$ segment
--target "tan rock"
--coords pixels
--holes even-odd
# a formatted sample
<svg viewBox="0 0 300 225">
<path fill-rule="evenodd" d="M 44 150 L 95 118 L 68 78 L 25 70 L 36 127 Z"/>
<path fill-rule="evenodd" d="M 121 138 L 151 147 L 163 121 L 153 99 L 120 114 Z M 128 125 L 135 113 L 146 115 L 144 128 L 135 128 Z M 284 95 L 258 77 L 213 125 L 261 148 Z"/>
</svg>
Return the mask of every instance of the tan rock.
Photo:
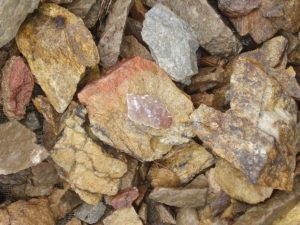
<svg viewBox="0 0 300 225">
<path fill-rule="evenodd" d="M 298 202 L 289 212 L 277 219 L 271 224 L 274 225 L 296 225 L 300 224 L 300 217 L 299 219 L 300 211 L 300 202 Z"/>
<path fill-rule="evenodd" d="M 131 208 L 127 208 L 119 209 L 113 212 L 110 216 L 106 217 L 103 221 L 104 225 L 143 225 L 142 221 L 140 220 L 133 207 L 129 207 Z"/>
<path fill-rule="evenodd" d="M 178 187 L 180 184 L 180 180 L 176 173 L 166 168 L 160 168 L 154 165 L 150 168 L 148 175 L 148 179 L 150 180 L 152 187 Z"/>
<path fill-rule="evenodd" d="M 123 162 L 103 152 L 102 148 L 90 139 L 81 125 L 83 124 L 86 113 L 85 108 L 79 106 L 74 109 L 73 113 L 66 121 L 66 126 L 63 131 L 62 137 L 55 145 L 51 154 L 53 160 L 65 171 L 65 178 L 71 185 L 75 192 L 77 192 L 83 200 L 90 204 L 96 204 L 101 198 L 101 194 L 112 195 L 117 193 L 119 188 L 120 178 L 127 172 L 127 165 Z M 91 202 L 91 195 L 95 195 L 98 196 L 98 200 Z M 85 192 L 88 196 L 87 197 L 83 196 Z"/>
<path fill-rule="evenodd" d="M 84 24 L 82 20 L 64 8 L 54 4 L 42 4 L 37 14 L 25 22 L 20 29 L 16 39 L 18 47 L 27 60 L 31 70 L 35 77 L 57 112 L 62 113 L 67 107 L 71 101 L 76 90 L 77 85 L 85 70 L 86 66 L 95 66 L 99 61 L 99 55 L 91 34 Z M 40 32 L 46 30 L 48 32 Z"/>
<path fill-rule="evenodd" d="M 189 121 L 189 116 L 193 110 L 193 105 L 189 98 L 178 89 L 165 72 L 158 67 L 155 63 L 136 56 L 135 58 L 122 62 L 107 72 L 106 76 L 86 86 L 78 95 L 80 102 L 87 106 L 90 121 L 92 130 L 99 139 L 112 146 L 143 161 L 151 161 L 158 159 L 171 150 L 172 145 L 186 143 L 193 134 L 191 125 Z"/>
<path fill-rule="evenodd" d="M 214 163 L 214 159 L 212 155 L 203 147 L 192 141 L 190 143 L 174 147 L 174 150 L 164 157 L 164 159 L 159 162 L 160 164 L 174 172 L 179 178 L 181 183 L 186 183 L 190 181 L 194 176 L 198 174 L 202 171 L 210 166 Z"/>
<path fill-rule="evenodd" d="M 25 169 L 38 164 L 48 157 L 48 153 L 42 146 L 35 144 L 36 140 L 36 136 L 33 132 L 16 121 L 0 124 L 0 159 L 1 157 L 0 174 L 5 175 L 18 172 Z"/>
<path fill-rule="evenodd" d="M 7 210 L 5 209 L 0 209 L 0 221 L 1 225 L 10 225 L 10 217 Z"/>
<path fill-rule="evenodd" d="M 235 199 L 251 204 L 256 204 L 263 201 L 271 196 L 273 189 L 268 187 L 250 183 L 246 176 L 240 171 L 232 166 L 226 161 L 221 159 L 217 163 L 215 171 L 216 180 L 222 189 L 224 191 L 230 196 Z"/>
<path fill-rule="evenodd" d="M 129 58 L 137 56 L 139 56 L 145 59 L 152 60 L 152 57 L 149 51 L 132 35 L 126 35 L 128 36 L 124 36 L 123 39 L 120 51 L 120 56 L 123 58 Z"/>
<path fill-rule="evenodd" d="M 176 225 L 199 225 L 199 220 L 197 210 L 193 208 L 180 208 L 177 213 L 176 218 Z"/>
<path fill-rule="evenodd" d="M 73 218 L 65 225 L 82 225 L 82 223 L 79 219 L 75 218 Z"/>
<path fill-rule="evenodd" d="M 241 16 L 246 15 L 252 11 L 257 8 L 261 5 L 262 0 L 248 0 L 244 1 L 236 0 L 219 0 L 218 2 L 218 6 L 221 11 L 226 15 L 230 17 L 237 17 Z"/>
</svg>

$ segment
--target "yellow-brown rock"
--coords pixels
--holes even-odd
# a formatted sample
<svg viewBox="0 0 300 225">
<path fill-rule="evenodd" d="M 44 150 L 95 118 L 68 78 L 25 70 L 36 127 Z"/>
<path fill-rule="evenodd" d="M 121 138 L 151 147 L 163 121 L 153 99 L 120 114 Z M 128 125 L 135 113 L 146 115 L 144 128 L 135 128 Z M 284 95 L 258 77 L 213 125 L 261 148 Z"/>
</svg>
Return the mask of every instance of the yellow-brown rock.
<svg viewBox="0 0 300 225">
<path fill-rule="evenodd" d="M 119 209 L 115 211 L 109 216 L 104 219 L 103 222 L 104 225 L 143 225 L 142 221 L 139 218 L 139 217 L 135 211 L 136 210 L 132 207 L 128 208 L 125 208 Z"/>
<path fill-rule="evenodd" d="M 71 101 L 75 92 L 78 83 L 84 73 L 86 66 L 90 67 L 96 65 L 99 61 L 99 56 L 97 48 L 89 31 L 84 25 L 83 21 L 70 12 L 66 9 L 55 4 L 45 4 L 40 6 L 36 15 L 27 20 L 20 29 L 16 38 L 17 44 L 20 50 L 27 60 L 31 70 L 35 77 L 57 112 L 62 113 L 67 107 Z"/>
</svg>

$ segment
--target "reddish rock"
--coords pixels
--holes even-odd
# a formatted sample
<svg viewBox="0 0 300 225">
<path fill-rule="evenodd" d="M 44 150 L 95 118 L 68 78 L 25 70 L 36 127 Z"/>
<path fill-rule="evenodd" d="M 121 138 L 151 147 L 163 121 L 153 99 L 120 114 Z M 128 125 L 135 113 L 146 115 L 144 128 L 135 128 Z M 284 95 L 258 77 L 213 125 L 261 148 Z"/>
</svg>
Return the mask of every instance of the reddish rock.
<svg viewBox="0 0 300 225">
<path fill-rule="evenodd" d="M 106 203 L 112 206 L 114 209 L 127 208 L 131 207 L 133 202 L 139 197 L 139 192 L 137 188 L 135 187 L 128 189 L 121 192 L 114 196 L 109 197 L 106 199 Z"/>
<path fill-rule="evenodd" d="M 3 109 L 6 116 L 10 119 L 20 119 L 24 118 L 26 107 L 30 100 L 32 93 L 34 85 L 34 79 L 32 74 L 30 70 L 24 61 L 23 57 L 16 57 L 12 56 L 6 63 L 2 71 L 3 73 L 1 84 L 3 103 Z"/>
</svg>

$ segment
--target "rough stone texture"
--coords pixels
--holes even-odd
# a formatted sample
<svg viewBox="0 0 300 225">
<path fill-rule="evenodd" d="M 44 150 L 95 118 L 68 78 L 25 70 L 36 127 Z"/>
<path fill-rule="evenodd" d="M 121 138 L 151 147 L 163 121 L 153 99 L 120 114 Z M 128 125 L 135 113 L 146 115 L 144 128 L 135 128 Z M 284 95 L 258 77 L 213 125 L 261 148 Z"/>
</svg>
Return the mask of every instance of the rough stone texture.
<svg viewBox="0 0 300 225">
<path fill-rule="evenodd" d="M 177 213 L 176 218 L 176 225 L 199 225 L 199 220 L 197 210 L 194 208 L 180 208 Z"/>
<path fill-rule="evenodd" d="M 236 17 L 246 15 L 255 9 L 259 8 L 261 4 L 262 0 L 218 0 L 218 6 L 221 11 L 226 15 L 232 17 Z"/>
<path fill-rule="evenodd" d="M 75 216 L 82 221 L 83 221 L 89 224 L 93 224 L 99 221 L 99 219 L 103 216 L 106 209 L 106 207 L 101 201 L 99 204 L 95 205 L 84 204 L 79 207 L 75 210 Z"/>
<path fill-rule="evenodd" d="M 230 55 L 237 54 L 241 49 L 241 44 L 230 29 L 225 25 L 221 18 L 218 14 L 209 4 L 206 0 L 184 0 L 186 1 L 178 0 L 146 0 L 146 2 L 149 6 L 153 6 L 156 3 L 160 3 L 165 5 L 171 9 L 175 13 L 192 27 L 196 33 L 199 44 L 212 55 L 228 56 Z"/>
<path fill-rule="evenodd" d="M 46 199 L 32 199 L 28 201 L 26 201 L 20 200 L 9 205 L 4 209 L 1 210 L 0 215 L 0 223 L 4 225 L 22 225 L 55 225 L 55 222 L 52 214 L 49 207 L 48 202 Z M 3 218 L 3 211 L 5 216 L 5 213 L 6 215 L 4 221 Z M 4 212 L 5 209 L 6 213 Z"/>
<path fill-rule="evenodd" d="M 1 161 L 0 170 L 0 174 L 6 175 L 8 174 L 15 173 L 28 168 L 32 166 L 36 165 L 44 160 L 48 155 L 47 151 L 43 147 L 39 145 L 35 144 L 36 140 L 36 136 L 33 132 L 16 121 L 0 124 L 0 155 Z"/>
<path fill-rule="evenodd" d="M 140 43 L 144 43 L 142 37 L 141 33 L 143 26 L 142 22 L 135 20 L 129 17 L 128 17 L 125 30 L 125 34 L 129 35 L 133 35 Z"/>
<path fill-rule="evenodd" d="M 133 207 L 129 207 L 131 208 L 127 208 L 119 209 L 113 212 L 110 216 L 106 217 L 103 221 L 104 225 L 143 225 L 142 221 L 140 220 Z"/>
<path fill-rule="evenodd" d="M 139 56 L 145 59 L 152 60 L 152 57 L 149 51 L 132 35 L 126 35 L 128 36 L 124 36 L 121 47 L 120 52 L 120 56 L 123 58 L 129 58 L 137 56 Z"/>
<path fill-rule="evenodd" d="M 173 151 L 166 155 L 163 160 L 159 162 L 162 166 L 169 169 L 175 173 L 179 178 L 181 183 L 186 183 L 190 181 L 194 176 L 198 174 L 202 171 L 210 166 L 214 163 L 214 159 L 212 155 L 203 147 L 192 141 L 193 142 L 183 145 L 174 147 Z"/>
<path fill-rule="evenodd" d="M 163 69 L 171 76 L 173 80 L 182 82 L 183 83 L 189 83 L 190 81 L 189 77 L 197 73 L 198 72 L 196 52 L 199 46 L 195 32 L 192 28 L 169 9 L 161 4 L 157 4 L 147 12 L 143 25 L 142 33 L 142 37 L 149 47 L 151 52 L 152 56 L 159 65 Z"/>
<path fill-rule="evenodd" d="M 194 188 L 188 188 L 184 189 L 180 188 L 166 188 L 162 187 L 160 188 L 154 188 L 151 193 L 150 192 L 149 198 L 155 201 L 163 203 L 167 205 L 178 207 L 200 207 L 204 206 L 206 202 L 207 188 L 202 189 Z"/>
<path fill-rule="evenodd" d="M 225 211 L 231 204 L 231 199 L 225 192 L 221 191 L 221 192 L 214 196 L 210 199 L 209 206 L 212 216 L 216 216 L 221 213 Z"/>
<path fill-rule="evenodd" d="M 132 203 L 139 197 L 139 190 L 135 187 L 128 189 L 121 192 L 114 196 L 111 196 L 106 199 L 106 203 L 110 205 L 115 209 L 125 208 L 131 207 Z"/>
<path fill-rule="evenodd" d="M 277 219 L 271 224 L 274 225 L 296 225 L 300 224 L 300 217 L 299 219 L 300 211 L 300 202 L 298 202 L 289 212 Z"/>
<path fill-rule="evenodd" d="M 73 0 L 71 3 L 66 5 L 66 7 L 69 11 L 73 13 L 77 16 L 81 17 L 83 20 L 85 17 L 89 12 L 92 7 L 96 2 L 96 0 Z"/>
<path fill-rule="evenodd" d="M 35 77 L 57 112 L 62 113 L 67 107 L 71 101 L 76 90 L 77 85 L 85 70 L 86 66 L 90 67 L 96 65 L 99 61 L 99 54 L 90 31 L 84 26 L 84 22 L 66 9 L 55 4 L 45 4 L 41 5 L 37 14 L 28 20 L 22 26 L 16 38 L 17 44 L 20 50 L 27 60 L 31 70 Z"/>
<path fill-rule="evenodd" d="M 153 187 L 178 187 L 180 184 L 180 180 L 178 176 L 172 171 L 166 168 L 160 168 L 154 165 L 150 168 L 148 175 L 148 180 L 150 180 L 152 188 Z"/>
<path fill-rule="evenodd" d="M 235 222 L 234 225 L 265 225 L 270 224 L 276 219 L 282 215 L 286 213 L 291 209 L 298 203 L 300 198 L 300 194 L 299 189 L 300 191 L 299 179 L 296 179 L 294 186 L 294 191 L 290 193 L 284 192 L 282 191 L 277 193 L 264 203 L 262 203 L 250 209 Z"/>
<path fill-rule="evenodd" d="M 250 204 L 256 204 L 263 201 L 271 196 L 273 189 L 268 187 L 250 183 L 246 176 L 243 173 L 232 166 L 226 161 L 221 159 L 217 163 L 215 171 L 215 175 L 216 181 L 219 184 L 223 191 L 233 198 Z"/>
<path fill-rule="evenodd" d="M 87 85 L 78 95 L 79 101 L 87 106 L 92 132 L 101 140 L 110 145 L 143 161 L 150 161 L 161 158 L 165 154 L 171 150 L 172 145 L 186 143 L 193 134 L 191 125 L 189 121 L 189 115 L 193 112 L 193 107 L 192 103 L 186 95 L 181 92 L 169 78 L 167 74 L 154 63 L 136 56 L 135 58 L 128 60 L 122 62 L 107 72 L 104 77 Z M 128 94 L 132 94 L 140 96 L 148 95 L 160 100 L 168 110 L 172 116 L 172 123 L 170 127 L 166 129 L 157 129 L 134 122 L 128 118 L 128 111 L 127 98 Z"/>
<path fill-rule="evenodd" d="M 243 16 L 237 17 L 232 17 L 231 21 L 239 33 L 239 34 L 243 36 L 249 34 L 251 35 L 255 42 L 260 43 L 270 38 L 278 31 L 282 29 L 286 31 L 294 33 L 299 31 L 300 25 L 300 17 L 299 13 L 297 13 L 300 9 L 300 2 L 296 0 L 287 0 L 289 1 L 281 0 L 274 1 L 272 0 L 261 0 L 261 4 L 259 8 Z M 249 1 L 241 1 L 241 5 L 247 5 Z"/>
<path fill-rule="evenodd" d="M 67 225 L 82 225 L 82 222 L 76 218 L 72 218 L 68 223 L 65 224 Z"/>
<path fill-rule="evenodd" d="M 101 32 L 101 37 L 98 46 L 99 52 L 101 59 L 101 63 L 103 67 L 109 67 L 115 64 L 118 60 L 120 52 L 120 48 L 122 41 L 124 31 L 128 14 L 130 9 L 132 5 L 132 0 L 116 0 L 112 6 L 112 8 L 108 16 L 103 32 Z"/>
<path fill-rule="evenodd" d="M 79 106 L 74 109 L 73 113 L 66 121 L 66 126 L 64 129 L 61 137 L 55 145 L 51 154 L 54 161 L 64 170 L 65 178 L 70 184 L 74 191 L 78 193 L 82 200 L 89 204 L 97 204 L 101 198 L 102 194 L 113 195 L 117 193 L 119 188 L 120 178 L 127 172 L 127 165 L 123 162 L 103 152 L 102 148 L 90 139 L 81 125 L 83 124 L 86 115 L 86 111 L 83 107 Z"/>
<path fill-rule="evenodd" d="M 25 117 L 26 109 L 31 97 L 34 85 L 34 79 L 32 74 L 28 67 L 24 62 L 23 58 L 19 57 L 11 57 L 6 63 L 2 70 L 1 85 L 2 94 L 1 95 L 3 103 L 3 110 L 6 116 L 10 119 L 15 119 L 19 120 Z"/>
<path fill-rule="evenodd" d="M 12 1 L 10 0 L 2 0 L 0 3 L 0 25 L 1 23 L 0 32 L 0 47 L 4 46 L 6 44 L 11 40 L 14 38 L 17 33 L 20 26 L 25 19 L 29 13 L 31 13 L 37 8 L 40 1 L 41 0 L 27 0 L 29 1 L 17 0 Z"/>
</svg>

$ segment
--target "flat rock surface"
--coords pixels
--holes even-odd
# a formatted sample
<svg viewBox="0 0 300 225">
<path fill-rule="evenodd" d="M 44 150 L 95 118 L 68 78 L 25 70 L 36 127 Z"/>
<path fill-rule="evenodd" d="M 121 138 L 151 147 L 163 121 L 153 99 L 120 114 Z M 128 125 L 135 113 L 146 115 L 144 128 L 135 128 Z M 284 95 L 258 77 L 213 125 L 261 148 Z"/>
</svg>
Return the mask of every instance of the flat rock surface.
<svg viewBox="0 0 300 225">
<path fill-rule="evenodd" d="M 160 66 L 164 70 L 169 73 L 172 79 L 184 83 L 189 83 L 189 77 L 197 73 L 198 72 L 196 52 L 199 46 L 196 35 L 194 31 L 189 24 L 185 22 L 181 19 L 168 8 L 160 4 L 157 4 L 147 12 L 143 24 L 142 37 L 149 47 L 153 58 Z M 153 35 L 154 32 L 157 35 Z"/>
<path fill-rule="evenodd" d="M 150 53 L 145 46 L 144 46 L 132 35 L 125 35 L 123 39 L 120 52 L 120 56 L 123 58 L 129 58 L 137 56 L 139 56 L 145 59 L 152 60 L 152 57 Z"/>
<path fill-rule="evenodd" d="M 75 210 L 75 216 L 81 220 L 89 224 L 93 224 L 99 221 L 99 219 L 103 216 L 106 209 L 106 207 L 103 203 L 103 202 L 98 203 L 100 204 L 95 205 L 83 204 Z"/>
<path fill-rule="evenodd" d="M 104 77 L 89 84 L 79 93 L 78 97 L 80 102 L 87 106 L 88 113 L 93 133 L 101 140 L 110 145 L 143 161 L 150 161 L 161 158 L 166 153 L 171 150 L 172 145 L 189 142 L 189 138 L 193 136 L 191 125 L 189 121 L 189 116 L 192 112 L 193 108 L 192 104 L 188 97 L 179 90 L 170 79 L 167 74 L 154 63 L 136 56 L 135 58 L 121 62 L 106 73 Z M 141 101 L 131 101 L 131 96 L 141 99 Z M 150 101 L 145 101 L 141 98 L 145 97 L 153 99 Z M 153 103 L 155 106 L 149 108 Z M 171 115 L 172 123 L 170 120 Z"/>
<path fill-rule="evenodd" d="M 40 0 L 27 0 L 29 1 L 17 0 L 13 1 L 9 0 L 4 0 L 0 2 L 0 22 L 1 26 L 0 31 L 0 47 L 1 47 L 6 44 L 11 40 L 14 38 L 17 33 L 20 26 L 25 19 L 29 13 L 31 13 L 38 7 Z"/>
<path fill-rule="evenodd" d="M 66 9 L 55 4 L 45 4 L 41 5 L 36 15 L 25 22 L 20 29 L 16 39 L 18 47 L 27 60 L 31 70 L 35 77 L 57 112 L 62 113 L 67 107 L 71 101 L 76 90 L 77 84 L 81 78 L 85 70 L 86 66 L 95 66 L 99 61 L 99 54 L 90 31 L 84 26 L 84 22 Z"/>
<path fill-rule="evenodd" d="M 103 220 L 103 224 L 106 225 L 143 225 L 142 221 L 139 218 L 133 207 L 128 208 L 118 209 L 117 209 L 110 215 Z"/>
<path fill-rule="evenodd" d="M 8 174 L 15 173 L 28 168 L 32 166 L 36 165 L 44 160 L 48 155 L 47 151 L 41 146 L 36 144 L 36 136 L 33 132 L 16 121 L 0 124 L 0 155 L 1 161 L 0 170 L 0 174 L 6 175 Z"/>
</svg>

